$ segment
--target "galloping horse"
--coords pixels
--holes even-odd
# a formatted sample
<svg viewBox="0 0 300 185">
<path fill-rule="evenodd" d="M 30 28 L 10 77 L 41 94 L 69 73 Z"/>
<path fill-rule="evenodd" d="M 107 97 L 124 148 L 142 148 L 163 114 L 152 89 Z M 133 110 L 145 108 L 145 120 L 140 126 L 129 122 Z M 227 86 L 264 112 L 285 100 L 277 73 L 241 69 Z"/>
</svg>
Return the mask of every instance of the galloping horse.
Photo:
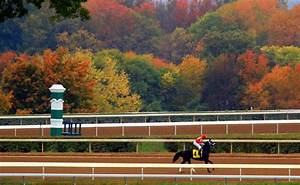
<svg viewBox="0 0 300 185">
<path fill-rule="evenodd" d="M 213 162 L 209 160 L 209 155 L 211 147 L 212 147 L 216 144 L 210 139 L 209 140 L 205 142 L 204 147 L 203 145 L 202 150 L 196 150 L 196 149 L 180 151 L 175 154 L 173 158 L 173 163 L 176 162 L 181 156 L 183 159 L 184 160 L 180 163 L 183 164 L 187 162 L 190 164 L 191 164 L 191 159 L 202 161 L 206 162 L 204 163 L 206 164 L 211 163 L 209 164 L 213 164 Z M 207 167 L 207 171 L 210 173 L 212 172 Z M 181 169 L 178 170 L 181 172 Z"/>
</svg>

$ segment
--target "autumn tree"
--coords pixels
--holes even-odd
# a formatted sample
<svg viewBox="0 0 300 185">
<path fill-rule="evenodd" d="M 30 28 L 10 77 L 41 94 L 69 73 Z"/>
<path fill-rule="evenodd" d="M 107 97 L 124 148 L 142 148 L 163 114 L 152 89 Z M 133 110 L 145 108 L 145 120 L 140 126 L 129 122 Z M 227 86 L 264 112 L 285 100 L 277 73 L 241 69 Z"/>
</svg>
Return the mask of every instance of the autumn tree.
<svg viewBox="0 0 300 185">
<path fill-rule="evenodd" d="M 204 80 L 205 84 L 205 87 L 203 95 L 203 103 L 207 105 L 207 109 L 212 110 L 224 110 L 239 109 L 239 103 L 237 97 L 240 87 L 240 82 L 239 84 L 240 79 L 238 75 L 238 71 L 236 67 L 236 57 L 231 55 L 226 55 L 222 54 L 217 58 L 208 66 L 207 74 Z"/>
<path fill-rule="evenodd" d="M 58 45 L 59 46 L 67 48 L 71 51 L 75 51 L 78 49 L 88 49 L 94 52 L 101 50 L 103 47 L 104 49 L 104 43 L 96 38 L 94 35 L 86 30 L 82 29 L 81 29 L 71 34 L 67 33 L 69 32 L 64 32 L 57 35 L 56 37 Z"/>
<path fill-rule="evenodd" d="M 11 63 L 12 63 L 16 60 L 17 54 L 15 52 L 11 51 L 6 51 L 8 52 L 1 53 L 0 56 L 0 79 L 2 79 L 2 73 L 7 66 L 8 65 Z"/>
<path fill-rule="evenodd" d="M 247 31 L 249 34 L 254 36 L 259 44 L 263 44 L 267 42 L 267 26 L 271 16 L 276 13 L 280 11 L 280 7 L 277 0 L 240 0 L 232 3 L 226 4 L 217 10 L 220 15 L 225 22 L 238 24 L 241 29 Z"/>
<path fill-rule="evenodd" d="M 18 56 L 17 60 L 15 62 L 11 62 L 7 66 L 3 72 L 2 81 L 2 86 L 3 92 L 11 92 L 13 97 L 12 102 L 12 108 L 11 112 L 15 113 L 21 110 L 24 111 L 26 110 L 27 113 L 44 113 L 47 109 L 47 105 L 49 102 L 46 103 L 48 92 L 48 90 L 44 83 L 44 79 L 43 66 L 39 60 L 38 56 L 32 57 L 23 54 Z"/>
<path fill-rule="evenodd" d="M 181 107 L 181 110 L 187 110 L 198 109 L 202 95 L 204 84 L 204 77 L 206 70 L 207 66 L 206 62 L 192 56 L 186 56 L 183 60 L 181 64 L 178 66 L 180 78 L 180 83 L 177 84 L 177 93 L 178 95 L 174 101 L 178 108 Z"/>
<path fill-rule="evenodd" d="M 9 93 L 4 93 L 1 89 L 0 91 L 0 105 L 1 103 L 0 110 L 0 115 L 6 114 L 10 113 L 12 106 L 12 101 L 13 97 L 11 92 Z"/>
<path fill-rule="evenodd" d="M 150 52 L 153 50 L 153 38 L 160 36 L 161 32 L 159 25 L 155 20 L 150 17 L 146 17 L 141 15 L 137 13 L 132 9 L 125 6 L 115 1 L 99 0 L 91 0 L 86 3 L 87 10 L 88 9 L 91 15 L 91 19 L 88 25 L 89 30 L 95 34 L 98 39 L 104 41 L 108 48 L 117 48 L 122 51 L 128 51 L 132 50 L 139 53 Z"/>
<path fill-rule="evenodd" d="M 206 69 L 207 65 L 206 62 L 192 56 L 186 56 L 178 67 L 179 69 L 179 73 L 181 76 L 185 81 L 185 82 L 189 87 L 195 97 L 201 97 L 202 92 L 203 88 L 203 82 L 204 76 Z"/>
<path fill-rule="evenodd" d="M 260 80 L 268 73 L 269 69 L 268 62 L 268 58 L 263 54 L 258 54 L 256 53 L 252 50 L 248 50 L 247 52 L 241 55 L 237 58 L 237 62 L 239 70 L 238 74 L 241 78 L 245 84 L 256 82 Z"/>
<path fill-rule="evenodd" d="M 97 93 L 95 90 L 98 80 L 96 71 L 93 66 L 92 58 L 93 54 L 87 51 L 78 50 L 74 53 L 70 53 L 67 49 L 63 48 L 59 48 L 55 51 L 47 50 L 44 52 L 42 57 L 44 65 L 44 69 L 43 73 L 45 77 L 44 84 L 48 87 L 55 83 L 59 83 L 64 85 L 67 90 L 64 103 L 66 111 L 71 112 L 95 112 L 98 110 L 98 106 L 95 102 L 95 96 Z"/>
<path fill-rule="evenodd" d="M 155 7 L 153 3 L 154 2 L 143 2 L 141 3 L 137 6 L 134 7 L 134 10 L 138 13 L 142 15 L 147 17 L 151 17 L 155 18 L 156 10 L 155 12 Z"/>
<path fill-rule="evenodd" d="M 298 63 L 300 63 L 300 49 L 299 47 L 291 46 L 281 46 L 283 47 L 277 46 L 265 46 L 261 48 L 261 51 L 267 55 L 269 57 L 273 64 L 286 65 L 294 65 Z"/>
<path fill-rule="evenodd" d="M 189 27 L 192 23 L 196 21 L 198 17 L 200 17 L 206 13 L 207 12 L 215 10 L 218 7 L 214 0 L 201 0 L 203 1 L 195 0 L 178 0 L 176 1 L 157 1 L 155 5 L 156 7 L 156 14 L 157 20 L 159 20 L 161 27 L 167 32 L 172 32 L 177 28 L 185 28 Z"/>
<path fill-rule="evenodd" d="M 128 78 L 124 71 L 118 72 L 116 69 L 116 62 L 110 59 L 105 62 L 104 69 L 100 70 L 99 77 L 99 86 L 97 87 L 98 91 L 96 97 L 97 104 L 99 105 L 99 112 L 130 112 L 134 111 L 135 112 L 139 111 L 141 104 L 140 96 L 137 94 L 131 92 Z"/>
<path fill-rule="evenodd" d="M 45 113 L 49 111 L 49 97 L 50 93 L 48 88 L 55 83 L 60 83 L 64 85 L 67 90 L 65 98 L 65 110 L 69 112 L 97 111 L 97 106 L 94 100 L 96 91 L 97 79 L 96 71 L 93 67 L 92 62 L 92 54 L 85 51 L 77 51 L 72 55 L 67 49 L 60 48 L 55 51 L 49 50 L 44 51 L 42 55 L 38 54 L 31 56 L 22 54 L 12 59 L 3 72 L 2 87 L 4 93 L 12 92 L 13 97 L 12 102 L 12 113 L 20 112 L 33 113 Z"/>
<path fill-rule="evenodd" d="M 140 95 L 142 103 L 141 108 L 142 111 L 152 111 L 156 110 L 157 111 L 161 110 L 160 93 L 160 86 L 161 88 L 160 79 L 160 74 L 159 70 L 153 65 L 155 65 L 152 60 L 156 60 L 150 55 L 139 55 L 133 52 L 122 53 L 117 50 L 104 50 L 97 53 L 94 60 L 95 66 L 99 69 L 103 69 L 107 60 L 110 58 L 116 62 L 116 71 L 120 72 L 124 71 L 128 76 L 129 81 L 132 93 L 136 93 L 136 94 Z"/>
<path fill-rule="evenodd" d="M 157 46 L 157 55 L 165 59 L 171 63 L 179 64 L 182 61 L 183 57 L 193 52 L 193 48 L 195 44 L 193 41 L 192 34 L 188 32 L 182 28 L 177 28 L 171 33 L 165 35 L 161 38 L 159 38 Z"/>
<path fill-rule="evenodd" d="M 299 108 L 300 106 L 300 65 L 298 64 L 293 67 L 288 65 L 282 67 L 278 65 L 273 68 L 271 72 L 265 75 L 263 79 L 256 83 L 250 84 L 247 89 L 245 94 L 246 94 L 242 102 L 245 105 L 252 106 L 256 109 L 284 109 Z"/>
<path fill-rule="evenodd" d="M 291 10 L 287 10 L 278 12 L 271 17 L 268 26 L 268 30 L 269 40 L 268 44 L 272 45 L 287 46 L 300 46 L 300 36 L 299 32 L 300 26 L 300 5 L 296 5 L 298 6 L 294 6 Z"/>
</svg>

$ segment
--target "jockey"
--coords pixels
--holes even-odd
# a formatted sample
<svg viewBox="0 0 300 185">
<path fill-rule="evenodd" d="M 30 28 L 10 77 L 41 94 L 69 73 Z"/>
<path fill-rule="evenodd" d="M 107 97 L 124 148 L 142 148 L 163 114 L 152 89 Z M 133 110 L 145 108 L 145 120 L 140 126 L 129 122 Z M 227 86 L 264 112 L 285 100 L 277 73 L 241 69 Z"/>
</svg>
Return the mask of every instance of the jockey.
<svg viewBox="0 0 300 185">
<path fill-rule="evenodd" d="M 199 151 L 200 150 L 202 149 L 202 145 L 204 145 L 203 139 L 206 139 L 208 137 L 204 134 L 200 134 L 202 135 L 200 136 L 193 141 L 193 145 L 197 147 Z"/>
</svg>

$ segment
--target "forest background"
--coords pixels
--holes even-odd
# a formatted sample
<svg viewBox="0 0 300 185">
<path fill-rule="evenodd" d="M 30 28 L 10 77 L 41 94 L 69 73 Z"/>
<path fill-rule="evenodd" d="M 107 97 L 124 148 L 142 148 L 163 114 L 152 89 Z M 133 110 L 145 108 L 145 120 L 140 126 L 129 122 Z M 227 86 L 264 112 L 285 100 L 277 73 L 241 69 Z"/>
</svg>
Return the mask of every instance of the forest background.
<svg viewBox="0 0 300 185">
<path fill-rule="evenodd" d="M 50 112 L 50 93 L 48 88 L 55 83 L 62 83 L 66 89 L 64 106 L 65 112 L 81 113 L 85 112 L 94 113 L 132 112 L 143 111 L 183 111 L 273 109 L 296 109 L 300 107 L 300 4 L 290 7 L 285 1 L 275 0 L 112 0 L 74 0 L 68 2 L 81 3 L 80 16 L 70 16 L 61 5 L 54 4 L 55 0 L 37 1 L 41 6 L 36 6 L 28 0 L 23 2 L 27 11 L 23 14 L 6 17 L 0 14 L 0 114 L 33 114 Z"/>
</svg>

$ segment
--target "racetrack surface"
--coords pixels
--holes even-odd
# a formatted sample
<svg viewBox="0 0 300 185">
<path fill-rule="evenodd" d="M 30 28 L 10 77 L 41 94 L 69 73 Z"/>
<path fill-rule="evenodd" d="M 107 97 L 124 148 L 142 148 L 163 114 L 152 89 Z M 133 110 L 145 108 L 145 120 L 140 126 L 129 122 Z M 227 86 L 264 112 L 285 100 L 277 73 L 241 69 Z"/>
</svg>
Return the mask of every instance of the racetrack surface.
<svg viewBox="0 0 300 185">
<path fill-rule="evenodd" d="M 72 153 L 42 154 L 4 153 L 0 153 L 0 162 L 83 162 L 116 163 L 171 163 L 174 153 L 102 153 L 86 154 Z M 278 155 L 254 154 L 212 154 L 210 158 L 214 163 L 221 164 L 227 163 L 232 164 L 300 164 L 300 154 Z M 289 175 L 289 171 L 286 169 L 242 169 L 242 175 Z M 47 173 L 91 173 L 91 168 L 59 168 L 47 167 L 44 172 Z M 95 168 L 93 173 L 141 173 L 141 168 Z M 0 169 L 0 173 L 42 173 L 42 169 L 39 167 L 34 168 L 4 168 Z M 143 169 L 144 173 L 178 174 L 178 169 L 153 169 L 155 168 L 147 169 Z M 217 175 L 240 175 L 240 169 L 215 169 L 212 174 Z M 196 174 L 208 174 L 206 169 L 196 169 Z M 290 175 L 296 175 L 300 175 L 300 170 L 292 169 Z M 190 174 L 190 169 L 183 169 L 183 174 Z M 192 161 L 192 163 L 201 163 L 198 161 Z M 176 162 L 180 164 L 180 161 Z"/>
</svg>

